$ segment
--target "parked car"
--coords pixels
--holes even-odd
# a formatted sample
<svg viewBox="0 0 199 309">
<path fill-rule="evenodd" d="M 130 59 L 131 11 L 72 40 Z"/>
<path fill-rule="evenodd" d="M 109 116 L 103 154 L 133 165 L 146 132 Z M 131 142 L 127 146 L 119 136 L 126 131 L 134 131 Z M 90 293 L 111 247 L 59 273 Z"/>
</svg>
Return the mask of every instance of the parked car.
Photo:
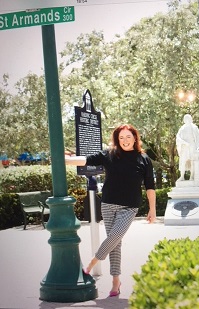
<svg viewBox="0 0 199 309">
<path fill-rule="evenodd" d="M 20 164 L 30 165 L 37 164 L 41 162 L 46 162 L 46 164 L 49 160 L 49 159 L 46 153 L 42 152 L 43 153 L 37 153 L 32 155 L 30 152 L 26 152 L 27 151 L 23 152 L 23 153 L 19 155 L 17 159 Z"/>
</svg>

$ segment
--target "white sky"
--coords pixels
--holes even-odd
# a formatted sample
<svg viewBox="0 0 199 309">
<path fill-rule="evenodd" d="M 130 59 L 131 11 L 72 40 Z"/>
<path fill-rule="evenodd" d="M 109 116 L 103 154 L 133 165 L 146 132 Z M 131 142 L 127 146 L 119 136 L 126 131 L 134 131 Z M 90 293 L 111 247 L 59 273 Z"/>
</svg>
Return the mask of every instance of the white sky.
<svg viewBox="0 0 199 309">
<path fill-rule="evenodd" d="M 103 30 L 106 40 L 109 41 L 113 39 L 116 34 L 122 34 L 142 18 L 152 16 L 159 12 L 167 13 L 167 4 L 168 0 L 133 0 L 129 1 L 121 0 L 88 0 L 84 3 L 78 3 L 82 0 L 77 1 L 73 0 L 14 0 L 0 0 L 0 14 L 4 14 L 12 12 L 23 11 L 29 8 L 56 7 L 63 6 L 75 6 L 75 21 L 71 22 L 56 24 L 55 29 L 57 51 L 58 63 L 60 62 L 59 52 L 63 51 L 66 41 L 75 41 L 78 36 L 82 33 L 89 33 L 93 30 Z M 30 72 L 40 74 L 43 67 L 43 54 L 42 45 L 41 26 L 35 26 L 33 27 L 5 30 L 0 31 L 0 40 L 1 44 L 0 51 L 0 83 L 4 73 L 8 73 L 10 77 L 9 82 L 11 90 L 15 82 L 24 77 Z"/>
</svg>

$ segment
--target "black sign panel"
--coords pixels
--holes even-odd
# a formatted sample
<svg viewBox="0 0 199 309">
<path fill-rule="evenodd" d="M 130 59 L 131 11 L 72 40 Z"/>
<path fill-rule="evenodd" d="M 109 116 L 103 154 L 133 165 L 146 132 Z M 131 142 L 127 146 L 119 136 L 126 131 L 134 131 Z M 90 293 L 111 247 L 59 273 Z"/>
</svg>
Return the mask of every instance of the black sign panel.
<svg viewBox="0 0 199 309">
<path fill-rule="evenodd" d="M 101 122 L 101 113 L 96 111 L 95 110 L 93 105 L 92 98 L 90 91 L 86 90 L 83 96 L 83 104 L 84 104 L 82 108 L 75 106 L 75 113 L 76 135 L 76 155 L 86 156 L 97 152 L 102 150 L 102 145 Z M 81 167 L 77 166 L 77 174 L 80 175 L 93 176 L 91 175 L 103 174 L 103 166 L 85 166 Z"/>
</svg>

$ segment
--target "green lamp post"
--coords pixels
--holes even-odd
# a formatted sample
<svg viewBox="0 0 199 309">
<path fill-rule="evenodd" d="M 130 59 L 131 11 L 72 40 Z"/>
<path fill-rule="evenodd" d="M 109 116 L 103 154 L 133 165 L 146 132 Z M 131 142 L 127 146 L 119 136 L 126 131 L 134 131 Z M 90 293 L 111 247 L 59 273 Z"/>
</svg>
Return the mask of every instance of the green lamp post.
<svg viewBox="0 0 199 309">
<path fill-rule="evenodd" d="M 49 241 L 52 253 L 51 264 L 48 272 L 41 282 L 40 295 L 41 300 L 53 302 L 81 302 L 97 298 L 97 290 L 95 286 L 95 281 L 92 276 L 83 273 L 79 249 L 80 239 L 76 232 L 80 227 L 80 223 L 74 213 L 74 207 L 75 199 L 67 194 L 67 186 L 63 136 L 59 87 L 55 38 L 54 25 L 47 25 L 42 27 L 43 51 L 46 83 L 47 105 L 51 154 L 52 170 L 53 196 L 46 201 L 50 208 L 50 217 L 46 227 L 51 234 Z"/>
</svg>

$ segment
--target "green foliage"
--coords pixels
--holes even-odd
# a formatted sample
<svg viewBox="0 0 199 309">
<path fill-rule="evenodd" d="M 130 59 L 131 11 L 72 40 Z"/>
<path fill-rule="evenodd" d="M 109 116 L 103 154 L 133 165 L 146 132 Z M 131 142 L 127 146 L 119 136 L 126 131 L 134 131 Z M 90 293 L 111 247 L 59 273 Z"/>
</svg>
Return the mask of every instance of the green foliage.
<svg viewBox="0 0 199 309">
<path fill-rule="evenodd" d="M 52 191 L 52 185 L 51 166 L 33 165 L 35 166 L 24 166 L 12 168 L 4 169 L 0 170 L 0 191 L 4 193 L 24 192 L 43 191 L 47 190 Z M 86 178 L 82 177 L 76 175 L 76 168 L 72 167 L 67 167 L 67 179 L 68 189 L 70 192 L 75 188 L 79 188 L 86 186 Z"/>
<path fill-rule="evenodd" d="M 22 224 L 21 210 L 18 198 L 14 193 L 24 192 L 43 191 L 47 190 L 52 191 L 52 187 L 51 166 L 36 166 L 24 166 L 13 168 L 4 169 L 0 171 L 0 186 L 1 198 L 4 197 L 0 201 L 0 228 L 6 228 L 12 226 L 13 222 L 17 222 L 18 224 Z M 75 214 L 79 220 L 84 220 L 84 208 L 83 201 L 87 193 L 87 181 L 86 177 L 78 176 L 76 173 L 76 167 L 67 166 L 67 175 L 68 195 L 74 196 L 76 200 L 74 207 Z M 157 216 L 164 216 L 168 198 L 167 194 L 170 189 L 171 188 L 156 189 L 157 210 Z M 145 190 L 142 191 L 143 202 L 138 212 L 138 217 L 147 215 L 149 208 Z M 16 206 L 14 213 L 19 216 L 15 221 L 14 216 L 12 220 L 11 220 L 8 214 L 11 212 L 11 208 Z M 97 195 L 101 198 L 101 194 Z M 4 203 L 4 198 L 7 201 Z M 36 219 L 33 218 L 34 223 Z"/>
<path fill-rule="evenodd" d="M 145 149 L 151 152 L 156 161 L 155 168 L 160 169 L 168 175 L 169 185 L 173 186 L 178 176 L 178 159 L 175 139 L 177 131 L 182 124 L 184 114 L 188 112 L 192 114 L 194 123 L 199 124 L 198 95 L 192 104 L 185 101 L 183 107 L 177 97 L 178 90 L 199 92 L 199 62 L 198 51 L 199 47 L 197 18 L 198 14 L 198 6 L 197 1 L 191 1 L 185 6 L 178 0 L 172 0 L 168 2 L 169 10 L 168 14 L 157 14 L 151 18 L 144 18 L 138 23 L 133 25 L 122 37 L 118 36 L 111 42 L 106 42 L 103 33 L 94 30 L 90 33 L 80 35 L 75 42 L 66 42 L 65 48 L 61 53 L 63 61 L 59 68 L 61 102 L 62 106 L 64 141 L 67 148 L 75 150 L 74 104 L 82 106 L 82 95 L 87 88 L 91 91 L 95 108 L 101 111 L 102 119 L 102 132 L 103 144 L 107 145 L 110 141 L 110 134 L 113 128 L 121 123 L 131 123 L 139 129 Z M 18 82 L 16 87 L 18 92 L 16 96 L 12 96 L 8 91 L 9 76 L 4 75 L 4 83 L 0 89 L 0 139 L 1 151 L 6 151 L 9 157 L 17 157 L 26 147 L 33 153 L 40 151 L 49 151 L 49 143 L 44 76 L 38 76 L 34 74 L 29 74 Z M 70 74 L 64 74 L 72 67 Z"/>
<path fill-rule="evenodd" d="M 74 211 L 76 215 L 76 216 L 80 221 L 83 220 L 84 220 L 84 205 L 83 201 L 87 193 L 87 192 L 86 188 L 77 188 L 73 190 L 68 191 L 70 192 L 70 193 L 76 200 L 74 207 Z"/>
<path fill-rule="evenodd" d="M 52 180 L 51 175 L 50 166 L 44 166 L 37 165 L 33 166 L 24 166 L 12 168 L 4 169 L 0 171 L 0 191 L 4 193 L 17 192 L 24 192 L 41 191 L 48 190 L 52 191 Z"/>
<path fill-rule="evenodd" d="M 181 239 L 169 240 L 165 239 L 159 242 L 150 253 L 147 262 L 142 266 L 140 274 L 136 273 L 132 275 L 135 282 L 133 288 L 133 292 L 129 300 L 129 308 L 134 309 L 177 309 L 181 308 L 188 309 L 199 308 L 199 257 L 198 252 L 199 242 L 199 238 L 192 240 L 187 238 Z"/>
<path fill-rule="evenodd" d="M 198 12 L 196 1 L 192 1 L 187 6 L 181 5 L 179 1 L 170 1 L 170 11 L 166 14 L 157 14 L 152 18 L 145 18 L 130 28 L 123 37 L 109 43 L 105 43 L 103 35 L 94 31 L 92 33 L 79 36 L 76 43 L 68 43 L 62 54 L 64 60 L 62 70 L 69 65 L 76 65 L 81 61 L 82 65 L 72 70 L 71 74 L 62 78 L 64 100 L 67 104 L 67 108 L 81 102 L 82 93 L 88 87 L 93 95 L 94 105 L 102 112 L 102 122 L 103 142 L 108 145 L 112 128 L 121 123 L 133 123 L 139 130 L 146 149 L 151 149 L 156 159 L 157 168 L 167 173 L 172 186 L 178 177 L 178 159 L 175 139 L 177 131 L 182 124 L 184 113 L 191 112 L 195 123 L 199 123 L 198 96 L 193 103 L 185 102 L 184 106 L 180 106 L 176 95 L 178 90 L 182 89 L 186 91 L 190 90 L 199 93 L 198 79 L 199 65 L 198 51 L 199 47 L 197 18 Z"/>
<path fill-rule="evenodd" d="M 24 151 L 24 149 L 28 149 L 33 153 L 44 151 L 49 152 L 49 141 L 47 117 L 46 99 L 45 90 L 44 77 L 29 73 L 25 78 L 18 81 L 16 86 L 18 93 L 17 95 L 13 96 L 8 93 L 5 86 L 0 91 L 0 115 L 1 113 L 0 122 L 0 139 L 1 151 L 5 150 L 9 157 L 14 158 Z M 7 82 L 10 80 L 7 77 Z"/>
<path fill-rule="evenodd" d="M 167 206 L 168 196 L 167 194 L 170 190 L 170 188 L 165 188 L 163 189 L 156 189 L 156 212 L 157 216 L 164 216 L 166 207 Z M 143 200 L 142 204 L 139 209 L 138 212 L 137 216 L 147 216 L 149 209 L 147 196 L 145 190 L 142 190 L 142 200 Z"/>
<path fill-rule="evenodd" d="M 164 216 L 166 207 L 167 206 L 168 198 L 168 192 L 172 189 L 170 188 L 165 188 L 161 189 L 156 189 L 156 196 L 157 212 L 157 216 Z"/>
<path fill-rule="evenodd" d="M 0 199 L 0 229 L 3 229 L 23 224 L 23 217 L 19 199 L 15 193 L 24 192 L 43 191 L 47 190 L 52 191 L 52 187 L 51 166 L 36 166 L 25 166 L 13 168 L 3 169 L 0 172 L 0 192 L 1 190 Z M 76 215 L 79 220 L 84 220 L 84 214 L 83 199 L 86 194 L 86 178 L 76 175 L 76 167 L 67 167 L 67 176 L 68 194 L 73 196 L 76 198 L 76 202 L 74 206 L 74 210 Z M 38 223 L 38 215 L 33 215 L 28 219 L 34 223 Z"/>
<path fill-rule="evenodd" d="M 19 200 L 16 194 L 0 194 L 0 229 L 10 228 L 14 226 L 17 226 L 21 224 L 23 220 L 23 216 L 19 202 Z"/>
</svg>

